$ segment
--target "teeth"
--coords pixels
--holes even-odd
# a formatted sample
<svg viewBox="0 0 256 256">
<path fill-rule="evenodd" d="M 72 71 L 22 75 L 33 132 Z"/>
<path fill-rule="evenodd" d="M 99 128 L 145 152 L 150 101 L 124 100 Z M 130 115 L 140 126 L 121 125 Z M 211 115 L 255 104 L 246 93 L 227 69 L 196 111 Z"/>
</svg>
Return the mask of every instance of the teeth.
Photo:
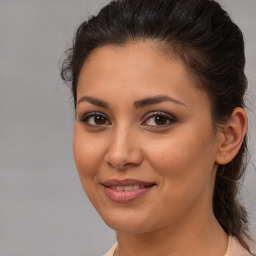
<svg viewBox="0 0 256 256">
<path fill-rule="evenodd" d="M 117 191 L 126 191 L 137 190 L 141 188 L 143 188 L 146 186 L 135 185 L 132 185 L 128 186 L 111 186 L 111 188 Z"/>
<path fill-rule="evenodd" d="M 124 191 L 128 191 L 133 190 L 133 186 L 127 186 L 123 187 L 124 189 Z"/>
<path fill-rule="evenodd" d="M 117 186 L 115 187 L 117 191 L 123 191 L 124 190 L 123 187 L 119 186 Z"/>
</svg>

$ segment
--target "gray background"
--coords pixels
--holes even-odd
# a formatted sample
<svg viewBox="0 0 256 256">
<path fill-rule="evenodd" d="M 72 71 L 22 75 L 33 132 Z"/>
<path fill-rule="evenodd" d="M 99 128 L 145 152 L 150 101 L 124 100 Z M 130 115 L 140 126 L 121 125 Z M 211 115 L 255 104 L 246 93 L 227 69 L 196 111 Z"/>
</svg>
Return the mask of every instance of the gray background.
<svg viewBox="0 0 256 256">
<path fill-rule="evenodd" d="M 73 160 L 72 149 L 72 136 L 74 117 L 71 94 L 59 77 L 58 63 L 64 51 L 71 46 L 71 42 L 75 29 L 88 15 L 96 13 L 100 7 L 110 1 L 104 0 L 53 0 L 0 0 L 0 159 L 0 256 L 92 256 L 101 255 L 115 242 L 115 235 L 103 222 L 92 207 L 83 192 Z M 256 162 L 255 110 L 256 88 L 256 53 L 255 49 L 256 41 L 256 0 L 225 0 L 221 2 L 241 28 L 245 34 L 247 62 L 246 71 L 249 82 L 249 90 L 247 95 L 250 121 L 249 133 L 251 159 L 248 168 L 241 195 L 250 212 L 251 230 L 256 238 L 256 172 L 253 166 Z"/>
</svg>

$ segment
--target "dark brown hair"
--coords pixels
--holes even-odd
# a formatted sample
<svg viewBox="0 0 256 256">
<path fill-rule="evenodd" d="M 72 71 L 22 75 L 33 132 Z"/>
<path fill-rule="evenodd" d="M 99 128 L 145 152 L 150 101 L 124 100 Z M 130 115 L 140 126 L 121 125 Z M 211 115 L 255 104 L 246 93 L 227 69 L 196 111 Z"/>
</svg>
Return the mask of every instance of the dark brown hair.
<svg viewBox="0 0 256 256">
<path fill-rule="evenodd" d="M 212 101 L 212 115 L 215 124 L 225 123 L 231 115 L 235 107 L 244 107 L 244 96 L 247 85 L 247 80 L 244 72 L 245 60 L 243 36 L 237 25 L 233 23 L 229 16 L 216 1 L 210 0 L 117 0 L 111 2 L 101 10 L 97 16 L 92 16 L 78 28 L 72 47 L 67 53 L 67 57 L 62 64 L 61 77 L 67 82 L 71 82 L 75 107 L 77 98 L 77 82 L 82 65 L 88 56 L 95 48 L 105 45 L 123 45 L 130 41 L 147 40 L 153 40 L 164 46 L 165 52 L 171 52 L 183 60 L 183 61 L 200 82 L 200 87 L 207 91 Z M 227 234 L 236 236 L 244 247 L 249 250 L 245 240 L 248 222 L 246 209 L 240 205 L 236 196 L 238 191 L 238 181 L 244 173 L 245 169 L 244 154 L 246 150 L 246 139 L 245 137 L 239 152 L 229 164 L 219 166 L 217 173 L 213 198 L 213 207 L 215 216 Z"/>
</svg>

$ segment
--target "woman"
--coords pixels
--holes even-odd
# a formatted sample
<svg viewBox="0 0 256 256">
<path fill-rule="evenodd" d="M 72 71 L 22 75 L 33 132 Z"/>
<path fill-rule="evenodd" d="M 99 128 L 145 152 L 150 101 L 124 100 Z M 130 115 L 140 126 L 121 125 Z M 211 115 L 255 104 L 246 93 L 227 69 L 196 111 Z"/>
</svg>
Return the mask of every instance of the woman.
<svg viewBox="0 0 256 256">
<path fill-rule="evenodd" d="M 65 81 L 71 81 L 76 111 L 76 118 L 73 144 L 75 161 L 83 187 L 92 203 L 107 225 L 116 230 L 118 243 L 105 255 L 123 256 L 144 255 L 204 255 L 213 256 L 218 255 L 245 256 L 251 253 L 246 241 L 247 212 L 236 200 L 237 182 L 244 173 L 243 159 L 246 145 L 247 117 L 245 111 L 243 98 L 247 85 L 244 70 L 245 62 L 243 37 L 241 32 L 217 2 L 210 0 L 118 0 L 112 2 L 102 9 L 98 15 L 81 24 L 77 31 L 73 46 L 63 64 L 62 76 Z"/>
</svg>

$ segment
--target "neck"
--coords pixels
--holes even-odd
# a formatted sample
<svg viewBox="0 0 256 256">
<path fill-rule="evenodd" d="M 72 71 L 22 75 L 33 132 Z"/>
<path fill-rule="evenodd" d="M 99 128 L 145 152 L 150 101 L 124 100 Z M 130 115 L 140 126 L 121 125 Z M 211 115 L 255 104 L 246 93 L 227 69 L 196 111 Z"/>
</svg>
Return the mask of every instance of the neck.
<svg viewBox="0 0 256 256">
<path fill-rule="evenodd" d="M 119 256 L 151 256 L 155 255 L 168 256 L 182 256 L 207 255 L 209 256 L 224 255 L 227 249 L 228 241 L 228 237 L 215 218 L 213 214 L 212 214 L 206 218 L 197 214 L 197 220 L 180 222 L 163 228 L 149 232 L 140 234 L 132 234 L 118 231 L 117 234 Z"/>
</svg>

